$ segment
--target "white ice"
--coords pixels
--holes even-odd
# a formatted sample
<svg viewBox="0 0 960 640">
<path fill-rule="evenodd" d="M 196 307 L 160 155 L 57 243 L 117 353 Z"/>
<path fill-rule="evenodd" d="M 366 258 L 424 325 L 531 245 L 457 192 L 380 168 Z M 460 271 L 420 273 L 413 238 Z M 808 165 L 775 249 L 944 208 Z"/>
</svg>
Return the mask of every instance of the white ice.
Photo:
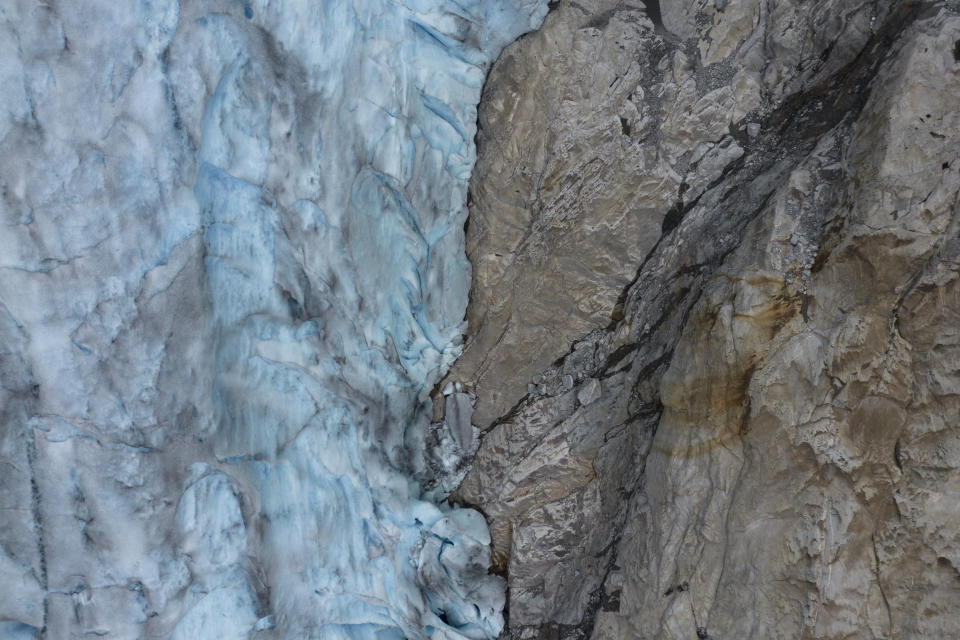
<svg viewBox="0 0 960 640">
<path fill-rule="evenodd" d="M 470 275 L 464 252 L 465 191 L 475 158 L 476 108 L 487 69 L 504 45 L 538 25 L 546 12 L 546 0 L 163 0 L 47 2 L 9 0 L 0 5 L 0 420 L 0 511 L 19 514 L 0 525 L 0 634 L 68 636 L 208 638 L 251 637 L 355 639 L 496 638 L 502 627 L 503 581 L 487 574 L 490 538 L 481 515 L 430 501 L 414 477 L 430 416 L 428 394 L 459 353 Z M 454 439 L 473 438 L 461 416 Z"/>
</svg>

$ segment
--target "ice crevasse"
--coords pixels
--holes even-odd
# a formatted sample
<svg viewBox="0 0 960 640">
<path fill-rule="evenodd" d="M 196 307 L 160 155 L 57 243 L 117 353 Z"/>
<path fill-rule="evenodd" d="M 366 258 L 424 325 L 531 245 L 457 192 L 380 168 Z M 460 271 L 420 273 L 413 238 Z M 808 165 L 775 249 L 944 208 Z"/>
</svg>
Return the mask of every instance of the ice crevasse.
<svg viewBox="0 0 960 640">
<path fill-rule="evenodd" d="M 504 45 L 538 25 L 548 9 L 544 0 L 160 0 L 41 3 L 12 0 L 0 6 L 0 466 L 0 512 L 19 514 L 0 523 L 0 637 L 217 638 L 496 638 L 502 627 L 503 583 L 487 573 L 489 537 L 481 514 L 442 505 L 443 484 L 423 490 L 425 432 L 430 420 L 429 392 L 459 353 L 469 282 L 463 235 L 467 181 L 475 160 L 476 111 L 486 70 Z"/>
</svg>

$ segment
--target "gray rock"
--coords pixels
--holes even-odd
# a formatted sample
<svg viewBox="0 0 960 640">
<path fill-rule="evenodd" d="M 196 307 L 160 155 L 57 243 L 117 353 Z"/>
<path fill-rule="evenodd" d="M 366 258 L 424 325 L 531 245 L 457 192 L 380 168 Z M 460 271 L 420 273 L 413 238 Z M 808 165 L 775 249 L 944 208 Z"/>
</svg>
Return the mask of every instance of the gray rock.
<svg viewBox="0 0 960 640">
<path fill-rule="evenodd" d="M 472 380 L 478 396 L 478 426 L 491 426 L 457 495 L 490 517 L 495 568 L 509 569 L 511 638 L 950 638 L 960 625 L 960 484 L 960 331 L 960 122 L 955 115 L 960 88 L 960 16 L 950 3 L 800 1 L 726 3 L 693 0 L 663 4 L 656 28 L 638 27 L 635 42 L 614 35 L 636 10 L 618 3 L 559 3 L 540 31 L 508 49 L 491 73 L 481 113 L 483 143 L 473 186 L 474 323 L 458 377 Z M 510 312 L 521 307 L 564 308 L 589 278 L 544 259 L 534 267 L 526 247 L 540 246 L 544 257 L 563 254 L 565 238 L 577 238 L 584 252 L 604 252 L 603 232 L 593 236 L 586 217 L 569 217 L 564 236 L 508 220 L 551 220 L 565 209 L 538 199 L 535 179 L 500 208 L 487 199 L 526 178 L 520 167 L 550 166 L 569 162 L 548 175 L 573 193 L 615 193 L 626 184 L 661 205 L 606 228 L 619 239 L 628 225 L 655 224 L 660 232 L 639 258 L 613 250 L 599 255 L 629 261 L 630 283 L 624 293 L 584 285 L 596 299 L 621 300 L 622 320 L 593 315 L 593 331 L 567 337 L 592 321 L 585 315 L 544 332 L 538 316 Z M 575 87 L 619 65 L 621 51 L 658 53 L 631 58 L 618 77 L 645 106 L 656 95 L 655 128 L 619 150 L 596 142 L 563 154 L 559 139 L 590 140 L 583 113 L 597 113 L 596 126 L 624 103 L 614 91 L 564 93 L 564 111 L 552 111 L 549 86 Z M 582 37 L 597 32 L 602 41 L 588 66 L 567 63 Z M 633 179 L 628 169 L 642 156 L 653 157 L 659 188 Z M 569 287 L 505 288 L 501 284 L 562 278 Z M 535 104 L 552 115 L 544 120 L 504 116 Z M 503 239 L 516 229 L 528 229 L 522 244 Z M 591 151 L 607 170 L 589 175 Z M 590 403 L 594 386 L 599 380 L 604 393 Z M 713 152 L 730 135 L 726 155 Z M 557 277 L 527 271 L 559 269 Z"/>
<path fill-rule="evenodd" d="M 470 394 L 456 392 L 446 397 L 446 406 L 445 421 L 457 444 L 463 451 L 473 451 L 475 447 L 474 442 L 474 430 L 471 421 L 474 397 Z"/>
<path fill-rule="evenodd" d="M 601 394 L 601 389 L 600 382 L 593 378 L 591 378 L 583 382 L 577 393 L 577 398 L 582 405 L 588 405 L 600 398 Z"/>
</svg>

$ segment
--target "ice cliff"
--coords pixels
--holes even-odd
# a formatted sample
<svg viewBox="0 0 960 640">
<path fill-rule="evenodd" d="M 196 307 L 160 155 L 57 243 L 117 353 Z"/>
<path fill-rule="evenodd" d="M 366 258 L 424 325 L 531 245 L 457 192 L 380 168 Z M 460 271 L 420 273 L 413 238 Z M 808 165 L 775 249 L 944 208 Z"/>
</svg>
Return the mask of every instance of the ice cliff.
<svg viewBox="0 0 960 640">
<path fill-rule="evenodd" d="M 544 0 L 257 0 L 9 2 L 0 7 L 0 513 L 0 636 L 141 638 L 494 638 L 502 628 L 503 583 L 487 573 L 489 536 L 479 513 L 435 504 L 443 490 L 421 491 L 431 390 L 458 354 L 471 271 L 464 253 L 465 189 L 475 158 L 476 107 L 488 66 L 504 45 L 539 24 L 547 10 Z"/>
</svg>

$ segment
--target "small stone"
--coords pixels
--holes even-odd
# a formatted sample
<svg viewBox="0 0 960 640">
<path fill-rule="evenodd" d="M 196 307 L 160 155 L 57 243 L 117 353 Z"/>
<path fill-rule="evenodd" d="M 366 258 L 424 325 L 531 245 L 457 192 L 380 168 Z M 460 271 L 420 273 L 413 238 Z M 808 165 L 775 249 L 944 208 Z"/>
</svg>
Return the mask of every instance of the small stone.
<svg viewBox="0 0 960 640">
<path fill-rule="evenodd" d="M 276 625 L 274 616 L 270 615 L 259 619 L 253 628 L 254 631 L 262 631 L 275 629 Z"/>
<path fill-rule="evenodd" d="M 577 397 L 580 403 L 585 406 L 594 402 L 601 397 L 601 387 L 598 380 L 594 378 L 589 378 L 582 386 L 578 392 Z"/>
<path fill-rule="evenodd" d="M 450 432 L 460 447 L 466 451 L 471 449 L 473 445 L 473 428 L 471 422 L 471 418 L 473 411 L 473 398 L 468 394 L 458 392 L 452 395 L 448 401 L 446 409 L 445 421 Z"/>
</svg>

